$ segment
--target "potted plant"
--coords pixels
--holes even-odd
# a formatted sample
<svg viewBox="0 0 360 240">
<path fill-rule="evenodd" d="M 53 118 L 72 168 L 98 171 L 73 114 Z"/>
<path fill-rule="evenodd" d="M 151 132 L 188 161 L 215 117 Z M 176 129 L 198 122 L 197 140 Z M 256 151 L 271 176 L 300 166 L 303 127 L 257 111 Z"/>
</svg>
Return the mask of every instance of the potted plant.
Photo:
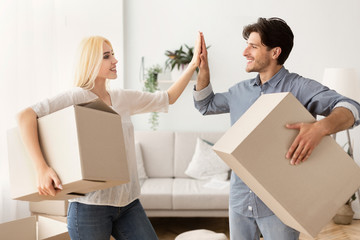
<svg viewBox="0 0 360 240">
<path fill-rule="evenodd" d="M 162 69 L 159 65 L 155 65 L 146 70 L 146 76 L 145 78 L 143 90 L 152 93 L 158 90 L 159 90 L 158 85 L 158 79 L 157 81 L 158 75 L 161 71 L 162 73 Z M 150 115 L 149 121 L 151 129 L 155 131 L 157 128 L 159 124 L 159 119 L 158 121 L 159 115 L 157 112 L 152 112 Z"/>
<path fill-rule="evenodd" d="M 184 44 L 184 45 L 186 48 L 186 52 L 184 51 L 183 46 L 179 46 L 181 47 L 177 50 L 171 51 L 167 50 L 165 53 L 165 54 L 168 58 L 166 61 L 166 67 L 170 67 L 172 71 L 175 67 L 179 70 L 182 68 L 183 70 L 185 66 L 191 62 L 193 55 L 193 47 L 189 47 L 188 45 Z"/>
<path fill-rule="evenodd" d="M 347 201 L 337 212 L 333 219 L 334 223 L 342 225 L 348 225 L 352 223 L 352 220 L 354 215 L 354 211 L 352 209 L 351 204 L 355 199 L 356 201 L 356 194 L 354 193 Z M 354 157 L 352 155 L 351 147 L 349 145 L 347 153 L 350 157 Z M 345 145 L 348 144 L 347 142 Z"/>
<path fill-rule="evenodd" d="M 352 220 L 354 215 L 354 211 L 352 210 L 351 203 L 353 201 L 356 199 L 356 195 L 354 193 L 351 198 L 339 209 L 333 219 L 334 223 L 342 225 L 348 225 L 352 223 Z"/>
<path fill-rule="evenodd" d="M 188 45 L 184 44 L 185 48 L 181 45 L 179 49 L 172 51 L 166 50 L 165 54 L 168 58 L 165 63 L 166 68 L 170 68 L 172 76 L 172 80 L 175 80 L 179 78 L 186 67 L 191 61 L 192 60 L 194 47 L 189 47 Z M 198 71 L 198 68 L 192 77 L 193 81 L 194 80 L 196 79 L 196 75 Z"/>
</svg>

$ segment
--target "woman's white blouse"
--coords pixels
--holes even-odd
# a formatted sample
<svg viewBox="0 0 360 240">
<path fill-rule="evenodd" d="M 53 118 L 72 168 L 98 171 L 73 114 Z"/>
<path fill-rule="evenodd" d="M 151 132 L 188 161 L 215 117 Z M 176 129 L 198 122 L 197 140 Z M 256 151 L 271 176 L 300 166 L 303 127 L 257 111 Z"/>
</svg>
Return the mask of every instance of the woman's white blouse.
<svg viewBox="0 0 360 240">
<path fill-rule="evenodd" d="M 143 92 L 139 91 L 118 89 L 109 91 L 113 109 L 121 116 L 127 156 L 129 169 L 130 179 L 129 183 L 110 188 L 89 193 L 82 197 L 70 200 L 87 204 L 119 206 L 125 206 L 140 196 L 140 187 L 137 170 L 135 154 L 134 133 L 134 129 L 131 120 L 131 115 L 135 114 L 151 112 L 167 112 L 169 103 L 168 99 L 168 95 L 166 91 L 161 91 L 154 93 Z M 51 98 L 42 101 L 32 106 L 31 106 L 39 118 L 72 105 L 90 102 L 98 97 L 90 91 L 77 87 Z"/>
</svg>

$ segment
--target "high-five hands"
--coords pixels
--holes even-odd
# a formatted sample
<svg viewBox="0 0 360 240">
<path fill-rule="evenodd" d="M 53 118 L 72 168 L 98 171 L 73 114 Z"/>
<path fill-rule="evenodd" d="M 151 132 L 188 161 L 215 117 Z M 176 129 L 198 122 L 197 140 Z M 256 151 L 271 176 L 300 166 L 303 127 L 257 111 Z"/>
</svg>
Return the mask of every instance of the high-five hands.
<svg viewBox="0 0 360 240">
<path fill-rule="evenodd" d="M 208 63 L 208 59 L 207 50 L 205 42 L 203 33 L 199 31 L 201 43 L 200 59 L 199 70 L 199 74 L 197 79 L 196 90 L 197 91 L 199 91 L 203 89 L 209 85 L 210 81 L 210 72 Z"/>
<path fill-rule="evenodd" d="M 207 49 L 203 33 L 201 32 L 200 31 L 201 41 L 201 51 L 200 58 L 201 60 L 199 68 L 203 70 L 209 70 L 208 61 L 207 53 Z"/>
<path fill-rule="evenodd" d="M 201 44 L 201 32 L 198 32 L 197 38 L 195 44 L 192 60 L 191 59 L 190 65 L 195 65 L 193 66 L 199 67 L 200 63 L 200 55 L 202 50 L 201 47 L 202 47 Z"/>
</svg>

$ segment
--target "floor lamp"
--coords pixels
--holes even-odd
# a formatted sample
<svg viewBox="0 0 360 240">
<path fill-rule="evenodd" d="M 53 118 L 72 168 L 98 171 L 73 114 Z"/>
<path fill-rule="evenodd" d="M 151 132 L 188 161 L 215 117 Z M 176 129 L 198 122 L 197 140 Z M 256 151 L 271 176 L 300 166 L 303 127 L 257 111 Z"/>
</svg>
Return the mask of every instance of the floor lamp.
<svg viewBox="0 0 360 240">
<path fill-rule="evenodd" d="M 355 69 L 345 68 L 326 68 L 324 72 L 323 80 L 322 84 L 336 91 L 344 96 L 348 97 L 360 103 L 360 81 L 357 76 Z M 349 130 L 347 128 L 346 132 L 349 146 L 349 150 L 348 152 L 351 158 L 353 158 L 353 147 L 351 143 Z M 360 189 L 358 189 L 358 199 L 360 204 Z M 333 136 L 336 141 L 336 133 Z"/>
</svg>

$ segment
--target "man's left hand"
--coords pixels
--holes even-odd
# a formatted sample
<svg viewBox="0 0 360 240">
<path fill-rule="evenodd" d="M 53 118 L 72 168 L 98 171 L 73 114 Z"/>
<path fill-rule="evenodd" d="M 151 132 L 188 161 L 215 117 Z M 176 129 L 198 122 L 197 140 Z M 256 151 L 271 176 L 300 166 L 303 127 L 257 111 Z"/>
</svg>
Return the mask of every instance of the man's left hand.
<svg viewBox="0 0 360 240">
<path fill-rule="evenodd" d="M 296 165 L 308 159 L 315 148 L 320 142 L 322 138 L 326 135 L 320 125 L 317 122 L 313 123 L 303 123 L 287 124 L 286 127 L 290 129 L 295 129 L 300 131 L 290 147 L 285 157 L 292 160 L 289 162 L 293 165 Z"/>
</svg>

